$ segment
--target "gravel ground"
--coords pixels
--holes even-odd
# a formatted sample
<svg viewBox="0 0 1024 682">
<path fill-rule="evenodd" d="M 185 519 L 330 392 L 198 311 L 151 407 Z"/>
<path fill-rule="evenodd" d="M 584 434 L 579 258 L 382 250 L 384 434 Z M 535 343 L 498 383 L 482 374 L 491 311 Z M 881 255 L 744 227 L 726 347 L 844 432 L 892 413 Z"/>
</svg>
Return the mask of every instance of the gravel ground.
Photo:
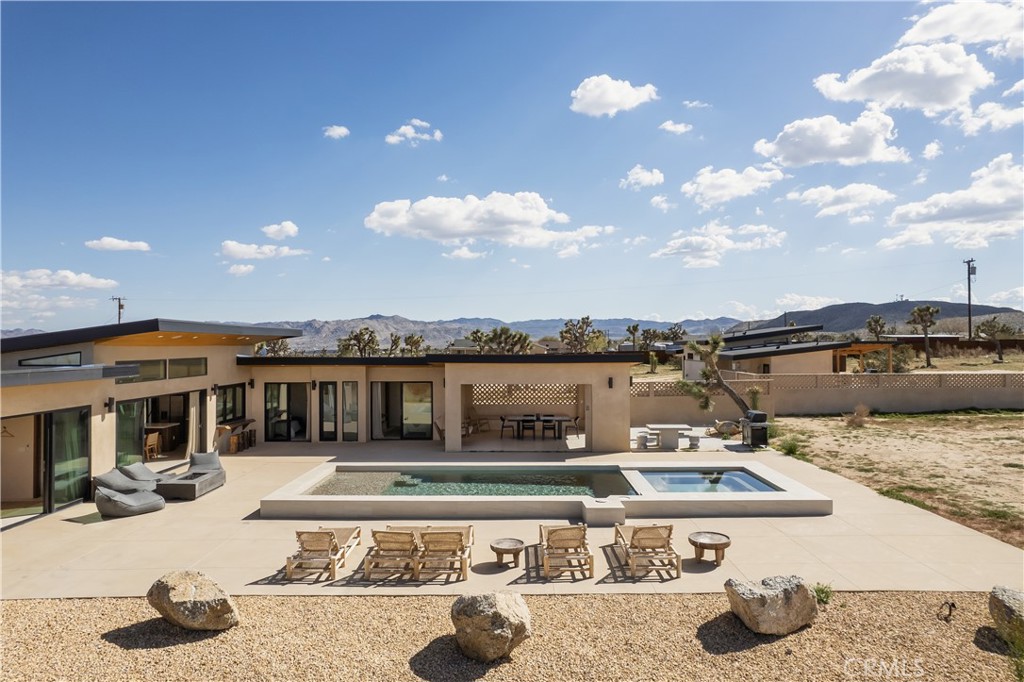
<svg viewBox="0 0 1024 682">
<path fill-rule="evenodd" d="M 788 681 L 909 679 L 932 680 L 1011 680 L 1015 678 L 1006 648 L 991 627 L 985 593 L 887 593 L 837 593 L 812 626 L 786 637 L 754 635 L 730 612 L 725 594 L 525 596 L 532 615 L 533 636 L 514 652 L 512 659 L 486 666 L 463 658 L 456 648 L 449 613 L 452 597 L 236 597 L 242 624 L 217 634 L 180 631 L 162 620 L 143 598 L 1 601 L 2 680 L 399 680 L 504 681 L 783 680 Z M 953 600 L 957 607 L 949 623 L 938 616 L 944 601 Z"/>
</svg>

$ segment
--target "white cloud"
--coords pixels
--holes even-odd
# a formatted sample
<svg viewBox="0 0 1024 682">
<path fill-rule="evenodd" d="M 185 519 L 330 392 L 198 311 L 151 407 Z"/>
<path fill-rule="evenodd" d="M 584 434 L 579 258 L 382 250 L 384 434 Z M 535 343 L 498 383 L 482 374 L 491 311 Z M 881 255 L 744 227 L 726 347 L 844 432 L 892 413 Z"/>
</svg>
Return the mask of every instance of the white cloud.
<svg viewBox="0 0 1024 682">
<path fill-rule="evenodd" d="M 684 100 L 682 103 L 684 107 L 689 109 L 700 108 L 709 108 L 712 106 L 705 102 L 698 100 Z"/>
<path fill-rule="evenodd" d="M 631 247 L 640 245 L 649 241 L 649 238 L 643 235 L 640 235 L 635 237 L 628 237 L 623 239 L 624 244 Z"/>
<path fill-rule="evenodd" d="M 267 245 L 245 244 L 230 240 L 224 240 L 221 245 L 221 253 L 224 257 L 237 260 L 266 259 L 306 255 L 312 252 L 304 249 L 295 249 L 285 246 Z"/>
<path fill-rule="evenodd" d="M 707 166 L 699 170 L 692 180 L 682 185 L 679 191 L 695 200 L 704 210 L 739 197 L 748 196 L 767 188 L 786 177 L 783 172 L 771 164 L 765 164 L 758 168 L 751 166 L 740 172 L 730 168 L 714 171 L 712 166 Z"/>
<path fill-rule="evenodd" d="M 951 40 L 963 44 L 992 44 L 987 50 L 993 56 L 1019 58 L 1024 52 L 1024 17 L 1019 0 L 1012 2 L 958 2 L 936 6 L 920 19 L 903 35 L 898 44 L 903 45 Z"/>
<path fill-rule="evenodd" d="M 254 270 L 256 266 L 249 264 L 233 264 L 228 269 L 228 273 L 235 276 L 243 276 L 251 274 Z"/>
<path fill-rule="evenodd" d="M 43 293 L 58 289 L 91 290 L 109 289 L 119 285 L 115 280 L 95 277 L 87 273 L 78 273 L 68 270 L 33 269 L 26 271 L 0 270 L 0 289 L 3 293 L 0 304 L 9 323 L 13 315 L 26 314 L 37 321 L 53 317 L 56 310 L 94 307 L 97 300 L 65 295 L 50 295 Z"/>
<path fill-rule="evenodd" d="M 103 251 L 150 251 L 150 247 L 148 243 L 144 241 L 131 241 L 105 236 L 101 238 L 102 239 L 86 241 L 85 246 L 91 249 Z"/>
<path fill-rule="evenodd" d="M 788 293 L 775 300 L 775 303 L 788 311 L 813 310 L 821 308 L 830 305 L 843 303 L 842 299 L 831 297 Z"/>
<path fill-rule="evenodd" d="M 887 220 L 890 226 L 903 226 L 903 230 L 893 237 L 880 240 L 877 245 L 885 250 L 906 246 L 932 244 L 935 236 L 960 249 L 987 247 L 991 239 L 1016 237 L 1024 228 L 1024 206 L 1021 201 L 1021 188 L 1024 183 L 1024 172 L 1021 165 L 1014 165 L 1012 155 L 1008 153 L 996 157 L 987 166 L 971 173 L 972 183 L 965 189 L 934 194 L 923 201 L 908 203 L 895 208 Z"/>
<path fill-rule="evenodd" d="M 934 140 L 926 145 L 922 153 L 922 157 L 928 160 L 933 160 L 943 153 L 941 144 L 938 140 Z"/>
<path fill-rule="evenodd" d="M 659 129 L 678 135 L 688 132 L 693 129 L 692 125 L 682 122 L 677 123 L 671 120 L 668 120 L 659 125 Z"/>
<path fill-rule="evenodd" d="M 620 180 L 619 185 L 620 188 L 629 189 L 637 191 L 644 187 L 651 187 L 663 184 L 664 180 L 664 175 L 660 170 L 656 169 L 647 170 L 640 164 L 636 164 L 633 168 L 628 171 L 626 178 Z"/>
<path fill-rule="evenodd" d="M 966 135 L 971 136 L 976 135 L 987 126 L 993 131 L 1003 130 L 1024 122 L 1024 106 L 1013 109 L 1009 109 L 998 103 L 988 102 L 980 105 L 972 112 L 967 112 L 958 118 L 962 129 Z"/>
<path fill-rule="evenodd" d="M 281 240 L 290 237 L 294 237 L 298 235 L 299 229 L 292 221 L 283 221 L 282 223 L 269 225 L 261 228 L 261 231 L 269 238 L 276 240 Z"/>
<path fill-rule="evenodd" d="M 1004 91 L 1002 94 L 1003 97 L 1007 97 L 1016 94 L 1024 92 L 1024 79 L 1017 81 L 1012 87 Z"/>
<path fill-rule="evenodd" d="M 332 259 L 328 256 L 325 256 L 321 258 L 322 263 L 323 262 L 331 262 Z"/>
<path fill-rule="evenodd" d="M 721 223 L 717 220 L 713 220 L 707 224 L 688 233 L 682 230 L 675 232 L 665 246 L 651 254 L 651 258 L 681 257 L 685 268 L 703 268 L 719 266 L 726 253 L 734 251 L 750 251 L 778 247 L 783 243 L 787 233 L 765 225 L 744 225 L 735 229 Z"/>
<path fill-rule="evenodd" d="M 650 205 L 655 208 L 665 213 L 678 206 L 676 204 L 669 201 L 667 196 L 663 195 L 655 195 L 650 200 Z"/>
<path fill-rule="evenodd" d="M 455 260 L 470 260 L 483 258 L 487 255 L 486 252 L 481 252 L 473 251 L 466 246 L 461 246 L 448 253 L 442 253 L 443 257 Z"/>
<path fill-rule="evenodd" d="M 994 83 L 994 76 L 984 68 L 975 55 L 966 53 L 961 45 L 953 43 L 930 45 L 913 45 L 895 50 L 875 60 L 869 67 L 852 71 L 843 82 L 838 74 L 823 74 L 814 80 L 815 87 L 828 99 L 841 102 L 861 101 L 878 103 L 884 109 L 895 108 L 918 109 L 930 117 L 949 111 L 970 111 L 972 94 Z"/>
<path fill-rule="evenodd" d="M 562 248 L 569 244 L 587 241 L 614 231 L 614 227 L 585 226 L 572 231 L 558 231 L 547 228 L 549 224 L 564 224 L 569 222 L 569 216 L 550 208 L 541 196 L 533 192 L 520 192 L 513 194 L 493 192 L 481 199 L 473 195 L 461 197 L 429 197 L 413 202 L 407 199 L 378 203 L 371 214 L 364 219 L 364 227 L 387 236 L 399 236 L 425 239 L 453 246 L 467 246 L 479 241 L 487 241 L 511 247 L 540 248 Z"/>
<path fill-rule="evenodd" d="M 759 217 L 764 216 L 764 211 L 759 207 L 755 207 L 754 214 Z"/>
<path fill-rule="evenodd" d="M 988 305 L 1011 307 L 1018 309 L 1024 308 L 1024 287 L 1017 287 L 1007 290 L 994 293 L 987 297 Z"/>
<path fill-rule="evenodd" d="M 436 180 L 439 182 L 445 183 L 449 181 L 449 177 L 445 174 L 440 174 L 442 175 L 437 176 Z"/>
<path fill-rule="evenodd" d="M 7 270 L 0 273 L 2 280 L 2 288 L 5 296 L 12 292 L 31 290 L 68 288 L 73 289 L 108 289 L 118 286 L 118 282 L 111 279 L 99 278 L 87 273 L 77 273 L 65 269 L 54 271 L 46 269 L 33 269 L 25 271 L 17 271 Z"/>
<path fill-rule="evenodd" d="M 594 117 L 605 115 L 613 118 L 619 111 L 628 111 L 644 103 L 658 99 L 657 88 L 651 84 L 635 87 L 627 80 L 616 80 L 605 74 L 585 78 L 571 93 L 572 101 L 570 107 L 572 111 Z"/>
<path fill-rule="evenodd" d="M 846 214 L 850 223 L 859 223 L 871 221 L 872 215 L 866 209 L 870 206 L 891 201 L 897 196 L 872 184 L 860 183 L 852 183 L 838 189 L 825 185 L 808 189 L 802 192 L 788 192 L 785 199 L 799 201 L 803 204 L 816 206 L 819 210 L 815 217 L 825 217 Z"/>
<path fill-rule="evenodd" d="M 924 184 L 927 180 L 929 172 L 927 169 L 922 169 L 915 178 L 912 182 L 913 185 L 920 185 Z"/>
<path fill-rule="evenodd" d="M 323 128 L 323 133 L 324 137 L 332 139 L 341 139 L 350 136 L 350 131 L 347 127 L 339 125 L 331 125 Z"/>
<path fill-rule="evenodd" d="M 830 115 L 809 119 L 801 119 L 787 124 L 772 143 L 763 138 L 754 144 L 754 151 L 772 159 L 783 166 L 797 167 L 820 163 L 832 162 L 847 166 L 859 165 L 870 162 L 907 162 L 911 158 L 904 149 L 887 145 L 889 141 L 896 138 L 894 119 L 876 108 L 872 107 L 864 111 L 851 125 L 842 123 Z"/>
<path fill-rule="evenodd" d="M 430 123 L 417 118 L 413 118 L 407 124 L 403 125 L 385 137 L 386 144 L 396 145 L 406 142 L 411 146 L 415 147 L 422 141 L 440 141 L 444 138 L 441 131 L 437 129 L 430 131 Z"/>
</svg>

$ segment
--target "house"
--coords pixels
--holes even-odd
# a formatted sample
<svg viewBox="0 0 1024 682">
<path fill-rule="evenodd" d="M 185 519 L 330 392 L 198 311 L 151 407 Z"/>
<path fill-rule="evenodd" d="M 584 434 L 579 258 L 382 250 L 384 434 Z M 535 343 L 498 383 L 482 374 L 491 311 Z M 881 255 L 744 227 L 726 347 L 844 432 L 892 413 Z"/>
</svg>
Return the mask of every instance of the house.
<svg viewBox="0 0 1024 682">
<path fill-rule="evenodd" d="M 497 423 L 500 415 L 557 412 L 579 420 L 587 451 L 609 452 L 629 449 L 629 367 L 644 358 L 639 354 L 476 355 L 431 354 L 420 357 L 350 357 L 268 356 L 255 353 L 256 344 L 301 336 L 300 330 L 155 319 L 4 339 L 0 377 L 0 420 L 3 430 L 1 501 L 40 500 L 44 513 L 89 497 L 90 478 L 113 467 L 145 459 L 147 435 L 158 434 L 157 456 L 184 457 L 193 452 L 228 451 L 237 443 L 336 443 L 396 440 L 438 441 L 447 453 L 463 450 L 462 426 L 472 412 Z"/>
</svg>

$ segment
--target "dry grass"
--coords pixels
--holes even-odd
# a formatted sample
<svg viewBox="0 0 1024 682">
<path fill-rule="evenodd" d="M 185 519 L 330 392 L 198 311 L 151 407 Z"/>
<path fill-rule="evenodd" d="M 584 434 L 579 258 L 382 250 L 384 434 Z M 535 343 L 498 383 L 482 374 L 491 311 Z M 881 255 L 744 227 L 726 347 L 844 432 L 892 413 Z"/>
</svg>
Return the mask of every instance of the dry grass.
<svg viewBox="0 0 1024 682">
<path fill-rule="evenodd" d="M 868 486 L 883 494 L 930 510 L 944 517 L 1019 547 L 1024 548 L 1024 440 L 1024 416 L 1020 413 L 946 413 L 927 415 L 887 415 L 867 417 L 862 427 L 849 427 L 842 417 L 788 417 L 775 420 L 781 435 L 775 443 L 798 442 L 801 456 L 817 465 Z"/>
</svg>

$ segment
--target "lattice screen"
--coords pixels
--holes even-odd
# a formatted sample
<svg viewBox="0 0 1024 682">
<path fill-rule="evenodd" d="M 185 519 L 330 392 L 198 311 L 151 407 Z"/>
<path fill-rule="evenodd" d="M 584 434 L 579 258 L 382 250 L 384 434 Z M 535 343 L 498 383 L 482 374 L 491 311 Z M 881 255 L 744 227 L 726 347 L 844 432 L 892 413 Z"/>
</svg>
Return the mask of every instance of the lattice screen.
<svg viewBox="0 0 1024 682">
<path fill-rule="evenodd" d="M 472 384 L 472 404 L 480 406 L 492 406 L 577 405 L 578 386 L 574 384 Z"/>
<path fill-rule="evenodd" d="M 1004 378 L 1005 375 L 1000 374 L 982 373 L 973 372 L 969 373 L 948 374 L 943 377 L 943 386 L 953 388 L 983 389 L 988 388 L 1001 388 L 1005 385 Z"/>
</svg>

